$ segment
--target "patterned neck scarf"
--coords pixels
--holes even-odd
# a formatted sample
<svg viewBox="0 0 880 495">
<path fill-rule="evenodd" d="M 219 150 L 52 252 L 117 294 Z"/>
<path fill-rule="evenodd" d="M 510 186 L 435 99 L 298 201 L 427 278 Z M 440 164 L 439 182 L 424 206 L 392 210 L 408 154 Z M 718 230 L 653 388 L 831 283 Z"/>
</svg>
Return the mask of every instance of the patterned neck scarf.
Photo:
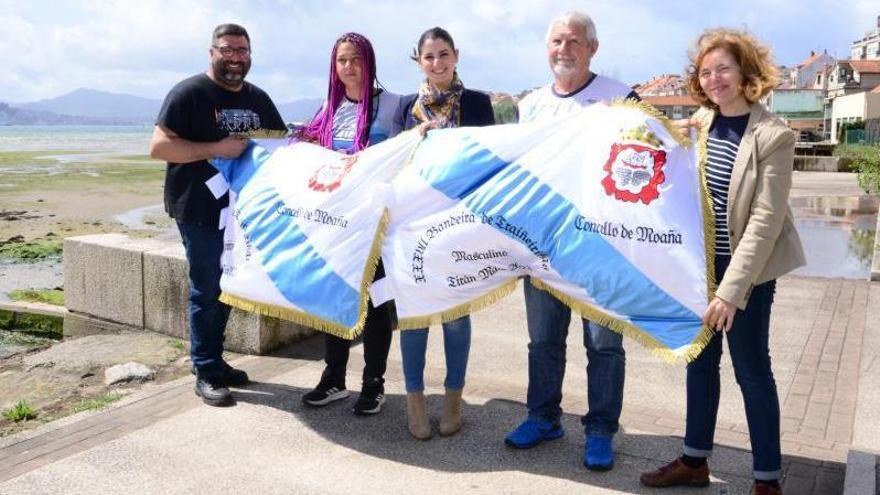
<svg viewBox="0 0 880 495">
<path fill-rule="evenodd" d="M 460 112 L 461 98 L 464 88 L 456 72 L 448 89 L 442 91 L 432 86 L 426 81 L 421 84 L 416 101 L 411 112 L 417 121 L 424 122 L 435 120 L 439 122 L 441 127 L 458 127 L 460 123 Z"/>
</svg>

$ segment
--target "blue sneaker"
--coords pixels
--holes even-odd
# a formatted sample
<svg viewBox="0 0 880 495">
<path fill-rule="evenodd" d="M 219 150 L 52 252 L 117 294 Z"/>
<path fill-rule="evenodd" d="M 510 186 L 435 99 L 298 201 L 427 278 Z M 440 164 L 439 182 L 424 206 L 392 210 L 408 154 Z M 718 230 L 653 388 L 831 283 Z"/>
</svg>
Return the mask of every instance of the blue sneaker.
<svg viewBox="0 0 880 495">
<path fill-rule="evenodd" d="M 614 465 L 614 452 L 611 438 L 596 436 L 588 436 L 585 447 L 584 456 L 584 464 L 587 469 L 595 471 L 607 471 L 612 469 Z"/>
<path fill-rule="evenodd" d="M 545 441 L 558 439 L 564 437 L 564 430 L 561 426 L 547 422 L 538 420 L 527 419 L 514 430 L 507 434 L 505 438 L 505 443 L 510 446 L 519 449 L 529 449 Z"/>
</svg>

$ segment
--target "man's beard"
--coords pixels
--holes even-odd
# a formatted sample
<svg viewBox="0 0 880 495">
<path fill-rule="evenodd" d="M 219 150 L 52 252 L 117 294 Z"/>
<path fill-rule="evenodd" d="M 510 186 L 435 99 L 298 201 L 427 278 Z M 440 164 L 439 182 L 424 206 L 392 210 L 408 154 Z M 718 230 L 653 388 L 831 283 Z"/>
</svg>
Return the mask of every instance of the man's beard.
<svg viewBox="0 0 880 495">
<path fill-rule="evenodd" d="M 214 63 L 213 67 L 214 75 L 219 81 L 228 86 L 237 87 L 241 85 L 250 68 L 250 61 L 246 61 L 238 62 L 241 67 L 240 72 L 227 69 L 227 65 L 233 63 L 225 60 L 221 59 Z"/>
<path fill-rule="evenodd" d="M 565 62 L 557 60 L 552 66 L 552 70 L 554 74 L 559 76 L 566 77 L 575 74 L 577 70 L 576 66 L 573 61 L 571 62 Z"/>
</svg>

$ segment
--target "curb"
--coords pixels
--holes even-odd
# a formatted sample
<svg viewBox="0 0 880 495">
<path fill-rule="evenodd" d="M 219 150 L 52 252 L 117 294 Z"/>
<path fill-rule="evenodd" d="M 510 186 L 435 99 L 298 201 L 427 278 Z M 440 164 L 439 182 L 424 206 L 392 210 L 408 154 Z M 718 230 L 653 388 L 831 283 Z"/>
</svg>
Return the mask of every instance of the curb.
<svg viewBox="0 0 880 495">
<path fill-rule="evenodd" d="M 868 452 L 857 450 L 850 450 L 848 454 L 845 481 L 843 495 L 875 495 L 877 486 L 877 455 Z"/>
<path fill-rule="evenodd" d="M 874 249 L 871 272 L 870 276 L 870 280 L 876 282 L 880 281 L 880 214 L 878 214 L 877 225 L 875 232 L 875 238 Z"/>
<path fill-rule="evenodd" d="M 65 307 L 42 303 L 13 301 L 15 302 L 0 301 L 0 311 L 8 311 L 17 315 L 22 313 L 27 314 L 35 314 L 44 316 L 63 317 L 67 315 L 68 311 Z"/>
</svg>

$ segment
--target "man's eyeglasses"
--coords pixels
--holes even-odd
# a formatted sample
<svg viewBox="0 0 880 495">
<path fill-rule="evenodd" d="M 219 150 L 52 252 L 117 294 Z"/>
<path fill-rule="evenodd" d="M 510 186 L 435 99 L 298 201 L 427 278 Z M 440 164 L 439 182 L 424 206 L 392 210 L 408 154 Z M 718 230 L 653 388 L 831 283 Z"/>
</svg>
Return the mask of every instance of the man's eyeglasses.
<svg viewBox="0 0 880 495">
<path fill-rule="evenodd" d="M 218 50 L 223 57 L 230 57 L 234 54 L 244 57 L 249 56 L 251 52 L 250 48 L 246 47 L 240 47 L 236 48 L 228 46 L 221 47 L 216 45 L 211 45 L 214 49 Z"/>
</svg>

